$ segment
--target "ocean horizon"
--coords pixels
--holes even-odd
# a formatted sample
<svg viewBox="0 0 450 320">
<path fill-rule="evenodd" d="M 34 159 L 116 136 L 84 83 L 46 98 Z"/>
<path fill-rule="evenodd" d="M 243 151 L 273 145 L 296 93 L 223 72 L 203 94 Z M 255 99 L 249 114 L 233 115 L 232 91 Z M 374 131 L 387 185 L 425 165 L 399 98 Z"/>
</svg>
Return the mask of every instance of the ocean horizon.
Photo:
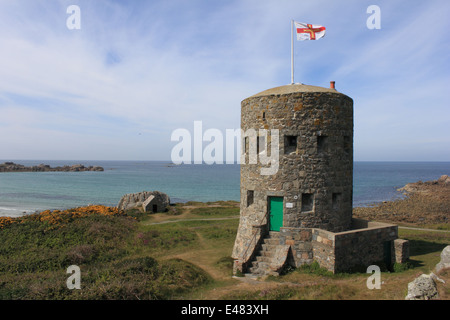
<svg viewBox="0 0 450 320">
<path fill-rule="evenodd" d="M 170 161 L 123 161 L 107 160 L 103 161 L 83 160 L 11 160 L 7 159 L 0 162 L 10 161 L 27 166 L 47 164 L 52 167 L 79 164 L 87 166 L 100 166 L 104 168 L 104 172 L 14 172 L 0 173 L 0 216 L 8 216 L 15 217 L 49 209 L 65 209 L 94 204 L 116 206 L 122 196 L 129 193 L 157 190 L 168 194 L 172 203 L 192 201 L 212 202 L 222 200 L 240 201 L 240 164 L 188 164 L 176 165 Z M 355 161 L 353 180 L 353 207 L 365 206 L 402 197 L 398 189 L 411 182 L 434 180 L 445 174 L 450 174 L 450 162 Z"/>
</svg>

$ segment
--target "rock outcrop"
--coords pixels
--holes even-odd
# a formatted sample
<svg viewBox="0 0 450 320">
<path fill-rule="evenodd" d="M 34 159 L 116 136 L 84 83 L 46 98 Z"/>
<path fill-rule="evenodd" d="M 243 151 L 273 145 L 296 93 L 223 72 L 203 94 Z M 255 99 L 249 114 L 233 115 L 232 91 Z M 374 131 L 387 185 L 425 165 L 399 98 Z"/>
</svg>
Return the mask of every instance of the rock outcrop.
<svg viewBox="0 0 450 320">
<path fill-rule="evenodd" d="M 90 166 L 86 167 L 81 164 L 77 164 L 69 166 L 69 165 L 54 167 L 50 167 L 49 165 L 41 164 L 34 166 L 26 166 L 12 162 L 6 162 L 0 165 L 0 172 L 54 172 L 58 171 L 69 172 L 95 171 L 104 171 L 104 168 L 99 166 Z"/>
<path fill-rule="evenodd" d="M 449 245 L 445 247 L 441 253 L 441 260 L 436 266 L 436 273 L 438 273 L 445 269 L 446 269 L 450 268 L 450 245 Z"/>
<path fill-rule="evenodd" d="M 446 282 L 440 278 L 433 272 L 428 275 L 424 274 L 421 275 L 413 281 L 408 284 L 408 293 L 404 300 L 431 300 L 440 299 L 436 284 L 436 280 L 437 281 L 444 283 Z M 435 269 L 437 274 L 443 270 L 450 268 L 450 244 L 443 249 L 441 253 L 441 261 L 436 265 Z"/>
<path fill-rule="evenodd" d="M 408 293 L 404 300 L 432 300 L 439 299 L 439 295 L 438 293 L 436 284 L 433 278 L 434 274 L 426 275 L 428 274 L 423 274 L 417 278 L 413 281 L 408 284 Z"/>
<path fill-rule="evenodd" d="M 427 181 L 424 182 L 420 181 L 413 183 L 409 183 L 407 184 L 403 187 L 397 190 L 400 191 L 410 193 L 424 192 L 428 192 L 430 190 L 428 190 L 430 186 L 438 186 L 445 187 L 450 186 L 450 177 L 447 175 L 442 175 L 439 179 L 435 180 Z"/>
<path fill-rule="evenodd" d="M 165 212 L 170 204 L 170 199 L 168 195 L 159 191 L 145 191 L 137 193 L 127 194 L 122 197 L 117 205 L 118 209 L 123 210 L 138 209 L 144 212 L 151 212 L 155 213 L 160 212 Z"/>
</svg>

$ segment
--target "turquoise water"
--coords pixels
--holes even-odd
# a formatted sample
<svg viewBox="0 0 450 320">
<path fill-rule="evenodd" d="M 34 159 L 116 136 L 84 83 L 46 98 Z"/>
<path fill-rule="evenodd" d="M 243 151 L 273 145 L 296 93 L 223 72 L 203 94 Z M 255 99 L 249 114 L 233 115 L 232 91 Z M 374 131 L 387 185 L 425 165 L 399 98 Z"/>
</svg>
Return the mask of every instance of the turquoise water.
<svg viewBox="0 0 450 320">
<path fill-rule="evenodd" d="M 0 160 L 0 162 L 11 161 L 29 166 L 44 163 L 53 166 L 71 165 L 80 163 L 86 166 L 101 166 L 105 168 L 105 172 L 50 172 L 0 173 L 0 216 L 17 216 L 47 209 L 63 209 L 92 204 L 116 206 L 123 194 L 156 190 L 167 193 L 171 198 L 171 202 L 233 200 L 239 201 L 240 195 L 239 186 L 240 182 L 239 165 L 174 165 L 169 162 L 137 161 L 44 161 Z M 354 193 L 353 197 L 354 207 L 392 199 L 399 196 L 396 189 L 410 182 L 434 180 L 445 174 L 450 174 L 450 162 L 354 162 Z"/>
<path fill-rule="evenodd" d="M 353 206 L 362 206 L 377 202 L 388 201 L 402 196 L 396 189 L 403 187 L 405 184 L 420 181 L 437 180 L 442 174 L 450 175 L 450 162 L 354 162 L 353 193 Z"/>
</svg>

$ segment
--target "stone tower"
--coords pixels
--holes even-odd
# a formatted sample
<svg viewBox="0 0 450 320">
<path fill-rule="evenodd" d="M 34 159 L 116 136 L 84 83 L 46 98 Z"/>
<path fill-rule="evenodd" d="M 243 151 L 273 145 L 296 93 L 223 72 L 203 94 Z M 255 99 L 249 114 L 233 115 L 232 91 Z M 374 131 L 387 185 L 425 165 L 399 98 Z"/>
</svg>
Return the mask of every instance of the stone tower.
<svg viewBox="0 0 450 320">
<path fill-rule="evenodd" d="M 313 261 L 313 249 L 311 245 L 312 233 L 315 229 L 333 233 L 346 231 L 352 229 L 353 153 L 353 100 L 335 89 L 333 81 L 328 88 L 299 84 L 293 84 L 269 89 L 243 100 L 241 104 L 241 127 L 243 134 L 242 138 L 240 223 L 232 255 L 236 262 L 244 266 L 252 260 L 262 241 L 268 234 L 277 235 L 280 231 L 295 230 L 299 234 L 305 235 L 303 259 L 297 259 L 296 265 L 300 265 L 298 261 Z M 271 165 L 273 171 L 263 174 L 263 169 Z"/>
</svg>

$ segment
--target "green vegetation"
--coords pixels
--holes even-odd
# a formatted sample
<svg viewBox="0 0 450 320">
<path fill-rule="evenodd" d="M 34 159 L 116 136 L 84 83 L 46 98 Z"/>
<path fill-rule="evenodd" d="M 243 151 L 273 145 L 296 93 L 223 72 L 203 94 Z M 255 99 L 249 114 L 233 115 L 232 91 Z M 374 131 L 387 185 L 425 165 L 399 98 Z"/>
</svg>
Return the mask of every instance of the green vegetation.
<svg viewBox="0 0 450 320">
<path fill-rule="evenodd" d="M 312 274 L 320 275 L 325 276 L 331 277 L 335 276 L 333 273 L 324 268 L 322 268 L 320 267 L 318 262 L 316 261 L 315 260 L 312 264 L 308 265 L 303 265 L 299 267 L 296 271 L 301 273 Z"/>
<path fill-rule="evenodd" d="M 419 270 L 425 273 L 429 273 L 440 260 L 440 253 L 446 246 L 450 244 L 450 232 L 432 232 L 419 230 L 399 229 L 399 237 L 410 240 L 410 260 L 407 265 L 402 268 Z"/>
<path fill-rule="evenodd" d="M 159 255 L 194 245 L 198 239 L 197 235 L 189 230 L 175 225 L 141 226 L 139 221 L 128 216 L 105 216 L 94 214 L 74 219 L 55 228 L 44 222 L 32 220 L 11 224 L 0 230 L 0 299 L 173 299 L 187 291 L 213 281 L 205 271 L 190 262 L 175 258 L 157 260 L 151 255 Z M 79 265 L 82 275 L 82 290 L 69 290 L 65 282 L 70 275 L 65 270 L 71 265 Z M 136 216 L 136 212 L 131 212 L 131 216 Z M 144 222 L 147 217 L 140 216 Z"/>
<path fill-rule="evenodd" d="M 151 299 L 253 299 L 257 300 L 280 299 L 404 299 L 407 284 L 422 272 L 429 273 L 440 259 L 439 254 L 450 241 L 450 233 L 399 229 L 399 237 L 410 240 L 411 259 L 407 264 L 395 264 L 392 272 L 382 272 L 382 290 L 368 290 L 366 284 L 368 275 L 364 273 L 332 274 L 315 263 L 295 269 L 290 269 L 278 277 L 269 277 L 265 281 L 248 283 L 244 279 L 231 278 L 234 261 L 230 256 L 239 222 L 237 216 L 239 212 L 238 202 L 217 202 L 212 203 L 190 203 L 173 205 L 167 213 L 149 214 L 133 211 L 122 214 L 101 215 L 94 211 L 90 214 L 76 214 L 60 219 L 59 213 L 46 212 L 45 219 L 30 218 L 18 221 L 5 220 L 0 228 L 0 299 Z M 66 271 L 70 265 L 79 265 L 81 272 L 81 290 L 68 290 L 66 283 L 70 275 Z M 441 293 L 444 298 L 450 295 L 446 286 Z M 439 275 L 449 282 L 449 274 Z"/>
<path fill-rule="evenodd" d="M 198 207 L 200 208 L 196 208 L 191 211 L 191 214 L 203 216 L 230 216 L 234 215 L 238 216 L 239 214 L 239 208 L 237 207 Z"/>
<path fill-rule="evenodd" d="M 305 283 L 291 283 L 255 290 L 250 290 L 243 292 L 234 292 L 223 297 L 224 299 L 237 300 L 323 300 L 346 299 L 356 299 L 359 290 L 348 285 L 337 284 L 330 282 L 326 283 L 310 282 Z"/>
<path fill-rule="evenodd" d="M 393 267 L 393 271 L 396 272 L 402 272 L 407 270 L 413 267 L 411 263 L 407 261 L 408 262 L 402 263 L 394 263 Z"/>
</svg>

